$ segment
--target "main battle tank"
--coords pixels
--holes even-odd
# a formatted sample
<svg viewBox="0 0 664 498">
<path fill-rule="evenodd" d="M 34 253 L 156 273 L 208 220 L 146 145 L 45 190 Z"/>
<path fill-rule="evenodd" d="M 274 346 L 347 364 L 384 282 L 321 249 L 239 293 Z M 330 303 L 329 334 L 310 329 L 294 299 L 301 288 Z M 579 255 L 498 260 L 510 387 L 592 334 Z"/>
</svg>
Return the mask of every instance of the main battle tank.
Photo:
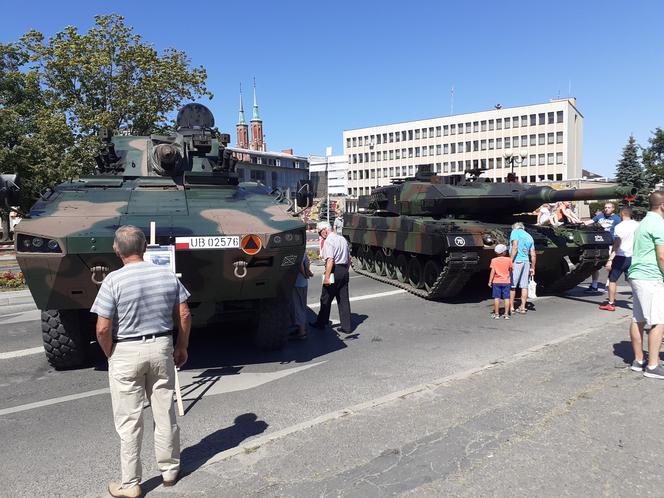
<svg viewBox="0 0 664 498">
<path fill-rule="evenodd" d="M 450 298 L 456 296 L 475 273 L 488 270 L 495 246 L 500 243 L 508 245 L 512 223 L 525 220 L 526 230 L 534 239 L 537 256 L 536 280 L 541 291 L 549 293 L 561 292 L 573 288 L 606 263 L 613 241 L 610 234 L 597 226 L 576 225 L 542 226 L 531 224 L 523 213 L 532 212 L 544 203 L 571 200 L 617 199 L 634 194 L 634 188 L 608 187 L 592 189 L 562 190 L 517 183 L 494 183 L 480 176 L 480 171 L 469 172 L 469 176 L 440 177 L 423 171 L 415 177 L 376 189 L 368 196 L 360 196 L 358 204 L 360 211 L 346 216 L 343 233 L 351 245 L 352 266 L 359 273 L 405 289 L 416 295 L 428 299 Z"/>
<path fill-rule="evenodd" d="M 177 115 L 177 132 L 169 135 L 135 136 L 105 136 L 105 144 L 97 158 L 97 174 L 48 188 L 16 229 L 16 257 L 37 306 L 42 312 L 42 327 L 45 352 L 50 363 L 57 368 L 74 367 L 84 362 L 94 335 L 94 316 L 88 313 L 104 276 L 122 266 L 112 247 L 115 229 L 129 223 L 142 229 L 150 242 L 152 231 L 156 245 L 174 246 L 176 269 L 184 285 L 191 293 L 190 304 L 194 326 L 219 322 L 231 316 L 245 316 L 246 329 L 253 332 L 254 342 L 262 348 L 278 348 L 287 341 L 288 313 L 286 304 L 305 250 L 305 225 L 297 216 L 297 206 L 307 208 L 312 200 L 307 183 L 293 196 L 254 182 L 239 182 L 236 167 L 241 165 L 226 146 L 231 137 L 214 132 L 214 118 L 206 106 L 188 103 Z M 170 263 L 167 252 L 153 259 L 156 264 Z"/>
</svg>

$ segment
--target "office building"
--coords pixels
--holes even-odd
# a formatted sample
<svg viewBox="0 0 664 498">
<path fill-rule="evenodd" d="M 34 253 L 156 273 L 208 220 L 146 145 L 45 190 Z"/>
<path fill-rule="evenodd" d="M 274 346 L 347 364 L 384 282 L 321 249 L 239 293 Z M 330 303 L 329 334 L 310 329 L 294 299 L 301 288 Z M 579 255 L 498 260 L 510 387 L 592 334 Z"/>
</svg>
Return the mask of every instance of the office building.
<svg viewBox="0 0 664 498">
<path fill-rule="evenodd" d="M 340 196 L 346 196 L 348 192 L 348 161 L 346 155 L 332 155 L 332 147 L 327 147 L 326 156 L 309 156 L 309 163 L 310 179 L 313 180 L 314 191 L 316 197 L 323 197 L 328 195 L 337 197 Z"/>
</svg>

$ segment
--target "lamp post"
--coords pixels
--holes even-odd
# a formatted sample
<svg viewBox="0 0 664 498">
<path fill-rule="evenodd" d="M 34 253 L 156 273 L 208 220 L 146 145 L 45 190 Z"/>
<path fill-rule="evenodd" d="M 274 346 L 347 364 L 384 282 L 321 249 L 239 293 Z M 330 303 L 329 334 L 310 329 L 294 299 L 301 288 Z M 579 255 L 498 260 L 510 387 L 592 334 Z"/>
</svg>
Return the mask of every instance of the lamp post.
<svg viewBox="0 0 664 498">
<path fill-rule="evenodd" d="M 514 169 L 515 163 L 518 165 L 522 164 L 525 160 L 527 156 L 527 150 L 521 150 L 516 153 L 512 153 L 511 151 L 505 151 L 504 156 L 506 164 L 510 162 L 511 168 L 511 173 L 514 177 Z"/>
</svg>

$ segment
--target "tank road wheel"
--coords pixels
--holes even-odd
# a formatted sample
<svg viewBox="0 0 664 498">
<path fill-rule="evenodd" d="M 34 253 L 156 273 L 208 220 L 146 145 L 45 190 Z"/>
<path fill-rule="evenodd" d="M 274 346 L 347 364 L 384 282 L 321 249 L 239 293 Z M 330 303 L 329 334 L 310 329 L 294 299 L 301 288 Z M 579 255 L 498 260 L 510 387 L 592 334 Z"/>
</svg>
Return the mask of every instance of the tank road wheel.
<svg viewBox="0 0 664 498">
<path fill-rule="evenodd" d="M 384 265 L 384 270 L 385 274 L 388 278 L 392 279 L 396 278 L 396 257 L 393 253 L 386 257 Z"/>
<path fill-rule="evenodd" d="M 367 269 L 366 262 L 366 250 L 365 246 L 360 245 L 357 250 L 357 254 L 358 268 L 362 270 L 366 270 Z"/>
<path fill-rule="evenodd" d="M 353 245 L 352 248 L 353 246 L 351 257 L 351 266 L 355 269 L 362 269 L 360 257 L 359 259 L 359 252 L 361 248 L 361 246 Z"/>
<path fill-rule="evenodd" d="M 368 246 L 365 251 L 365 267 L 366 271 L 373 272 L 371 273 L 375 272 L 375 263 L 376 251 Z"/>
<path fill-rule="evenodd" d="M 424 287 L 423 268 L 420 260 L 416 257 L 411 257 L 408 263 L 408 281 L 413 288 L 419 289 Z"/>
<path fill-rule="evenodd" d="M 397 255 L 396 260 L 395 269 L 396 277 L 399 282 L 405 283 L 408 278 L 408 255 L 401 253 Z"/>
<path fill-rule="evenodd" d="M 89 348 L 89 336 L 83 328 L 87 323 L 84 314 L 87 310 L 49 310 L 41 312 L 42 332 L 43 344 L 46 356 L 50 365 L 59 370 L 82 366 L 87 360 Z"/>
<path fill-rule="evenodd" d="M 428 259 L 424 266 L 423 275 L 424 286 L 427 292 L 432 292 L 433 289 L 442 271 L 442 266 L 440 262 L 434 259 Z"/>
<path fill-rule="evenodd" d="M 259 303 L 253 339 L 254 344 L 261 349 L 270 350 L 274 350 L 282 348 L 288 342 L 289 310 L 288 304 L 285 300 L 279 299 L 265 299 Z"/>
<path fill-rule="evenodd" d="M 382 249 L 379 248 L 375 251 L 374 256 L 374 272 L 379 276 L 384 276 L 386 273 L 385 269 L 386 257 Z"/>
</svg>

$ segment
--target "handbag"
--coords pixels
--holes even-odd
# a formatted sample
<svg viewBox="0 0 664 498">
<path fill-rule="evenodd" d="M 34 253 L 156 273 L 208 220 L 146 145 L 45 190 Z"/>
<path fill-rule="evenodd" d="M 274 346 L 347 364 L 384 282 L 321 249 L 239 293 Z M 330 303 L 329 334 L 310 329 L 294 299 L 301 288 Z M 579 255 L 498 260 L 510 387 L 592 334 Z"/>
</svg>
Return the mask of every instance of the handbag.
<svg viewBox="0 0 664 498">
<path fill-rule="evenodd" d="M 531 299 L 536 299 L 538 298 L 536 290 L 537 290 L 537 284 L 533 277 L 530 277 L 529 281 L 528 290 L 528 298 Z"/>
</svg>

